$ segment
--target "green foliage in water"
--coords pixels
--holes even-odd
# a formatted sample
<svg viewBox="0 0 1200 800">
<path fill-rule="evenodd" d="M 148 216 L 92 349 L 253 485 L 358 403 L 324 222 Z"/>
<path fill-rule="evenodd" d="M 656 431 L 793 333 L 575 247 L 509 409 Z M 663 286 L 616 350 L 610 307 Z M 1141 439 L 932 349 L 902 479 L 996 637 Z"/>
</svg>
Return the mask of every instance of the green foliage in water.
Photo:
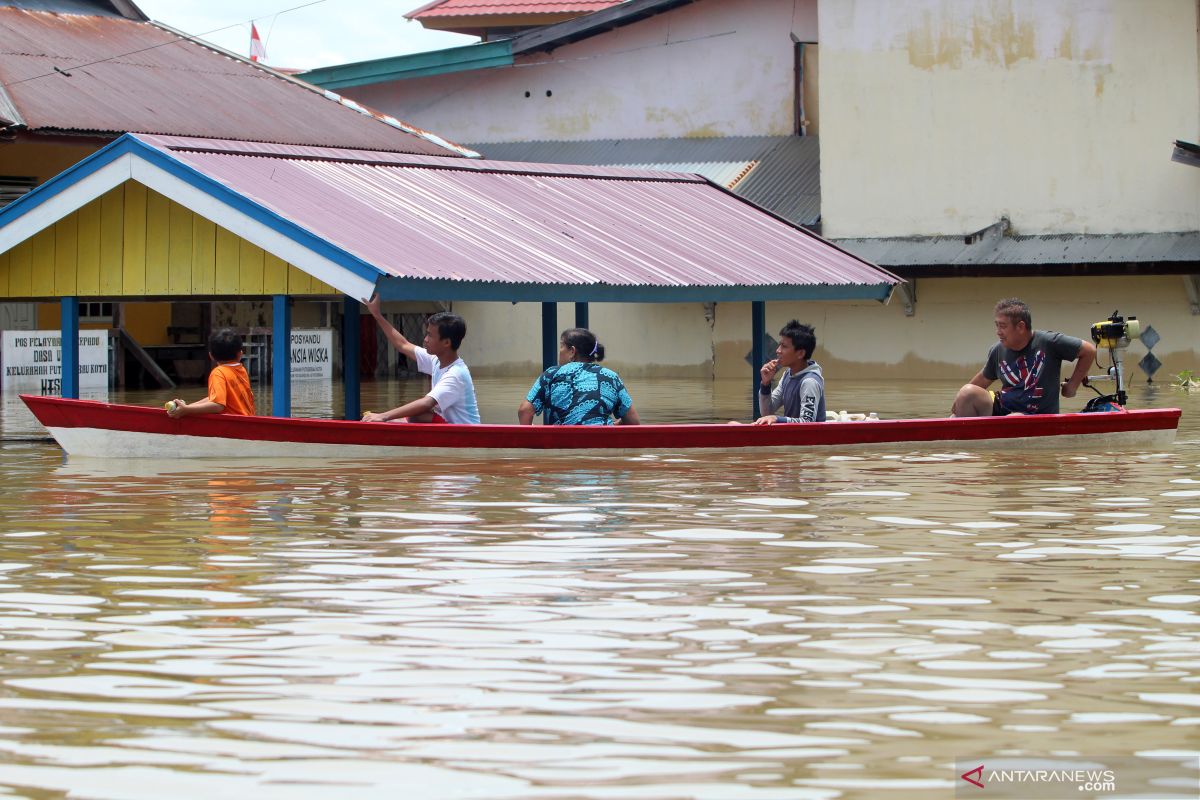
<svg viewBox="0 0 1200 800">
<path fill-rule="evenodd" d="M 1185 390 L 1200 389 L 1200 376 L 1198 376 L 1191 370 L 1183 370 L 1175 376 L 1175 382 L 1171 385 Z"/>
</svg>

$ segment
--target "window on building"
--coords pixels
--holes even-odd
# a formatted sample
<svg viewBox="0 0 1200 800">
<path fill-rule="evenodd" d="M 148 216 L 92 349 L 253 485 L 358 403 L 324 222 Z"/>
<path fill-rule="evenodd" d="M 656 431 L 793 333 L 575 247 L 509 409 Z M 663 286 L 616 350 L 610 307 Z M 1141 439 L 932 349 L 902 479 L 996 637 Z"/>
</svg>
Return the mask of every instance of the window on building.
<svg viewBox="0 0 1200 800">
<path fill-rule="evenodd" d="M 110 302 L 80 302 L 80 322 L 85 323 L 102 323 L 113 324 L 114 304 Z"/>
</svg>

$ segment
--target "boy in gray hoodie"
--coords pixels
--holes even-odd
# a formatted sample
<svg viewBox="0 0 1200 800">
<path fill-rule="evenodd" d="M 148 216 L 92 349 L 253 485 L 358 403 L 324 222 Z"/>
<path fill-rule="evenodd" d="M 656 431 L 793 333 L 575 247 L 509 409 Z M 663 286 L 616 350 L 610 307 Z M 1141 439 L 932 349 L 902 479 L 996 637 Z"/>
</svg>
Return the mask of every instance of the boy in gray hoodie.
<svg viewBox="0 0 1200 800">
<path fill-rule="evenodd" d="M 761 380 L 759 391 L 760 416 L 753 424 L 760 425 L 803 422 L 824 422 L 826 418 L 823 375 L 820 367 L 811 357 L 816 345 L 815 329 L 793 319 L 782 328 L 775 359 L 765 364 L 760 371 Z M 782 367 L 783 373 L 781 380 L 772 392 L 771 384 L 775 375 Z M 783 413 L 779 415 L 773 413 L 782 406 Z"/>
</svg>

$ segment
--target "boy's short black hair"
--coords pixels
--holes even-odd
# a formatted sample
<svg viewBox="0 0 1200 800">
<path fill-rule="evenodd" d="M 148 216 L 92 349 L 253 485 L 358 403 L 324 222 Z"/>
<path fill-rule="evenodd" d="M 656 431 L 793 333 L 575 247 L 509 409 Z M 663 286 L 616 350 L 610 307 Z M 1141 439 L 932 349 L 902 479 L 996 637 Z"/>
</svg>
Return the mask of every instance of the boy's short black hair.
<svg viewBox="0 0 1200 800">
<path fill-rule="evenodd" d="M 230 328 L 223 328 L 215 331 L 211 334 L 208 345 L 210 354 L 219 362 L 227 362 L 237 359 L 239 354 L 243 349 L 243 341 L 240 335 Z"/>
<path fill-rule="evenodd" d="M 790 320 L 781 330 L 779 336 L 788 338 L 796 350 L 804 350 L 806 359 L 811 359 L 816 346 L 815 330 L 812 326 L 801 323 L 797 320 Z"/>
<path fill-rule="evenodd" d="M 426 321 L 426 326 L 436 326 L 440 339 L 450 339 L 453 350 L 458 350 L 466 333 L 466 327 L 465 320 L 459 315 L 449 312 L 438 312 L 429 317 Z"/>
</svg>

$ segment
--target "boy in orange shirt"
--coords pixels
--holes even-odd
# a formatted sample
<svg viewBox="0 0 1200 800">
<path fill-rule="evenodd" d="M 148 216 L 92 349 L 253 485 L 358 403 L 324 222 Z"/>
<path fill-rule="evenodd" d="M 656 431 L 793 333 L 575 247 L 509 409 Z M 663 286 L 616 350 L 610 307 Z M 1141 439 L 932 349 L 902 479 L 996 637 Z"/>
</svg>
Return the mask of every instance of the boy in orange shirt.
<svg viewBox="0 0 1200 800">
<path fill-rule="evenodd" d="M 167 414 L 176 419 L 191 415 L 225 413 L 243 415 L 255 415 L 255 403 L 247 372 L 241 362 L 243 355 L 243 343 L 241 337 L 229 328 L 214 331 L 209 340 L 209 356 L 216 364 L 208 376 L 208 396 L 189 405 L 179 398 L 167 403 Z"/>
</svg>

